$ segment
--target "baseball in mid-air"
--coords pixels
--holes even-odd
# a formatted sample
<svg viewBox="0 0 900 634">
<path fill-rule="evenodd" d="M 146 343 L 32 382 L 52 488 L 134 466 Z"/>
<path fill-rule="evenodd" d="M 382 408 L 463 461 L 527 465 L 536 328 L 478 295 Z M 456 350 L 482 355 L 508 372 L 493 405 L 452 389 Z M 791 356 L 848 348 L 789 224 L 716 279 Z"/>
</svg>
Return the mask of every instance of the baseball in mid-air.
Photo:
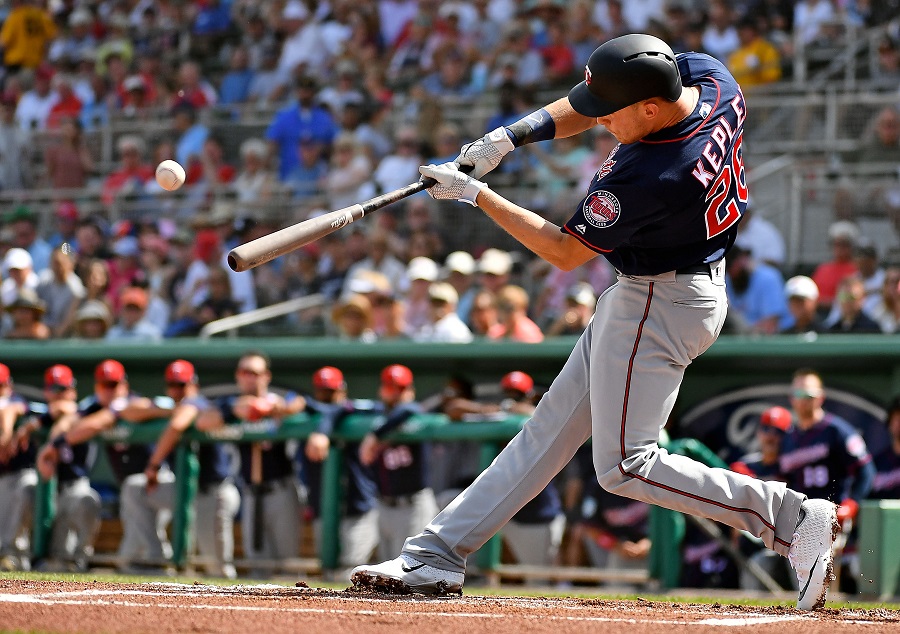
<svg viewBox="0 0 900 634">
<path fill-rule="evenodd" d="M 164 189 L 170 191 L 174 191 L 178 189 L 184 184 L 186 176 L 184 168 L 177 162 L 169 159 L 163 161 L 157 166 L 155 174 L 157 183 Z"/>
</svg>

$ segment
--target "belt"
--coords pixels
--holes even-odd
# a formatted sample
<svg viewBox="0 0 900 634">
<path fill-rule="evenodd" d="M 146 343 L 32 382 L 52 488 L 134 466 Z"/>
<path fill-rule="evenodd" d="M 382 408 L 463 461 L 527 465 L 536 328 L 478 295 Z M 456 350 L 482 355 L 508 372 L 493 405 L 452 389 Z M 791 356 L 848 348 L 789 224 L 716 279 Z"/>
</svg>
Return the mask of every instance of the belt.
<svg viewBox="0 0 900 634">
<path fill-rule="evenodd" d="M 382 496 L 379 498 L 380 502 L 386 506 L 395 508 L 398 507 L 405 507 L 412 506 L 413 502 L 414 494 L 413 495 L 397 496 Z"/>
<path fill-rule="evenodd" d="M 711 265 L 706 263 L 701 263 L 677 269 L 675 274 L 702 274 L 711 275 Z"/>
</svg>

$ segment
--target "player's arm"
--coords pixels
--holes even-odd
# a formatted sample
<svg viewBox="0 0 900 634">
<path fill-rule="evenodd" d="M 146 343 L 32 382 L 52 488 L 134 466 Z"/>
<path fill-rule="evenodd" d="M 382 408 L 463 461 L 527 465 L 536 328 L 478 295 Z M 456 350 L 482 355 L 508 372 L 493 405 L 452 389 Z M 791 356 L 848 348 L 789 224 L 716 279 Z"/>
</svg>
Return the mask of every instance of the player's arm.
<svg viewBox="0 0 900 634">
<path fill-rule="evenodd" d="M 151 399 L 144 397 L 136 397 L 128 400 L 124 405 L 119 412 L 119 418 L 131 423 L 141 423 L 162 418 L 167 418 L 173 414 L 173 408 L 159 405 Z"/>
<path fill-rule="evenodd" d="M 70 445 L 80 444 L 90 440 L 104 431 L 113 427 L 117 420 L 117 415 L 111 408 L 104 408 L 82 417 L 72 424 L 71 428 L 63 434 L 66 443 Z"/>
<path fill-rule="evenodd" d="M 571 270 L 596 257 L 597 253 L 580 243 L 576 238 L 560 231 L 560 227 L 535 213 L 511 202 L 479 181 L 457 170 L 451 162 L 440 166 L 422 166 L 419 170 L 423 175 L 437 180 L 438 184 L 428 190 L 430 195 L 437 199 L 454 199 L 478 206 L 501 227 L 535 254 L 562 270 Z"/>
<path fill-rule="evenodd" d="M 596 125 L 598 120 L 577 113 L 572 107 L 567 97 L 563 97 L 508 126 L 500 126 L 477 140 L 462 147 L 454 162 L 461 166 L 471 166 L 472 177 L 479 178 L 494 169 L 506 154 L 518 147 L 531 143 L 576 135 Z"/>
<path fill-rule="evenodd" d="M 162 464 L 178 443 L 184 433 L 196 419 L 200 409 L 194 403 L 182 403 L 173 410 L 168 424 L 159 438 L 152 454 L 148 461 L 144 472 L 147 482 L 147 491 L 153 491 L 158 484 L 157 476 Z"/>
</svg>

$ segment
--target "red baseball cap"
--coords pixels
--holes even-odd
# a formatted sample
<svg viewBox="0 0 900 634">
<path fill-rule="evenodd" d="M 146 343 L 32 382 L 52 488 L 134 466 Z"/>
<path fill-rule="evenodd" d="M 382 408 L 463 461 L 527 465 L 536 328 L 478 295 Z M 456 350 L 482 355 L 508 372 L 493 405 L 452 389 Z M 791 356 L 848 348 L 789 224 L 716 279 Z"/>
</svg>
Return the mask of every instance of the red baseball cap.
<svg viewBox="0 0 900 634">
<path fill-rule="evenodd" d="M 782 432 L 787 432 L 792 423 L 792 413 L 783 407 L 777 406 L 773 406 L 763 412 L 760 418 L 760 425 L 763 426 L 773 427 Z"/>
<path fill-rule="evenodd" d="M 530 393 L 534 386 L 534 380 L 527 374 L 520 371 L 514 371 L 505 375 L 501 380 L 500 384 L 503 389 L 513 390 L 518 391 L 524 394 Z"/>
<path fill-rule="evenodd" d="M 168 383 L 181 383 L 186 384 L 196 382 L 196 376 L 195 369 L 192 363 L 184 360 L 176 360 L 169 364 L 165 371 L 165 381 Z"/>
<path fill-rule="evenodd" d="M 344 376 L 340 370 L 332 366 L 324 366 L 316 371 L 313 375 L 312 379 L 313 387 L 321 389 L 338 390 L 343 388 L 344 384 Z"/>
<path fill-rule="evenodd" d="M 380 377 L 382 386 L 393 386 L 399 388 L 406 388 L 413 384 L 413 375 L 410 369 L 404 365 L 394 364 L 385 368 L 382 372 Z"/>
<path fill-rule="evenodd" d="M 76 385 L 76 380 L 70 367 L 60 364 L 52 366 L 45 371 L 44 378 L 44 383 L 46 388 L 62 387 L 65 388 L 74 388 Z"/>
<path fill-rule="evenodd" d="M 102 362 L 96 367 L 94 375 L 95 381 L 100 382 L 120 382 L 126 379 L 125 367 L 118 361 L 111 359 L 107 359 Z"/>
<path fill-rule="evenodd" d="M 9 383 L 11 379 L 11 375 L 9 367 L 7 365 L 0 363 L 0 384 L 4 384 Z"/>
</svg>

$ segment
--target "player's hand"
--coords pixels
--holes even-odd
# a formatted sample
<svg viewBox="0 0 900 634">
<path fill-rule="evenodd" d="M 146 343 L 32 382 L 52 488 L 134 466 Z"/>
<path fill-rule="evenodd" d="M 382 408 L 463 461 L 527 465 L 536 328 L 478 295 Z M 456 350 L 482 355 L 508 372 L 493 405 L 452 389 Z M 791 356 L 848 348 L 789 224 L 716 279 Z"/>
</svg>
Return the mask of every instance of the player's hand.
<svg viewBox="0 0 900 634">
<path fill-rule="evenodd" d="M 359 452 L 360 462 L 367 467 L 375 462 L 383 449 L 383 445 L 373 433 L 370 433 L 365 436 L 360 445 Z"/>
<path fill-rule="evenodd" d="M 458 200 L 475 206 L 477 196 L 487 185 L 460 171 L 459 166 L 452 162 L 448 162 L 441 165 L 434 165 L 420 166 L 419 171 L 423 176 L 435 179 L 438 182 L 427 190 L 431 197 L 438 200 Z"/>
<path fill-rule="evenodd" d="M 856 517 L 858 512 L 859 506 L 857 502 L 851 498 L 847 498 L 841 502 L 841 503 L 837 508 L 837 517 L 839 524 L 843 525 L 848 520 L 853 521 Z"/>
<path fill-rule="evenodd" d="M 469 165 L 473 167 L 471 174 L 475 178 L 479 178 L 496 168 L 504 156 L 515 148 L 506 131 L 505 127 L 501 126 L 487 134 L 479 140 L 463 145 L 455 161 L 459 165 Z"/>
<path fill-rule="evenodd" d="M 327 457 L 330 446 L 330 440 L 328 436 L 319 432 L 312 432 L 308 438 L 305 447 L 305 454 L 308 459 L 313 462 L 323 462 Z"/>
<path fill-rule="evenodd" d="M 152 493 L 155 490 L 159 483 L 158 480 L 158 473 L 159 469 L 155 467 L 148 465 L 145 469 L 144 474 L 146 478 L 146 489 L 148 493 Z"/>
<path fill-rule="evenodd" d="M 274 403 L 263 396 L 254 399 L 248 404 L 247 415 L 247 419 L 250 421 L 257 421 L 272 414 L 274 407 Z"/>
<path fill-rule="evenodd" d="M 621 555 L 629 559 L 642 559 L 648 556 L 650 549 L 650 541 L 648 538 L 644 538 L 636 542 L 626 541 L 621 544 L 620 551 Z"/>
<path fill-rule="evenodd" d="M 58 462 L 58 452 L 56 448 L 48 444 L 41 449 L 36 460 L 36 465 L 39 472 L 43 479 L 49 480 L 55 475 Z"/>
</svg>

